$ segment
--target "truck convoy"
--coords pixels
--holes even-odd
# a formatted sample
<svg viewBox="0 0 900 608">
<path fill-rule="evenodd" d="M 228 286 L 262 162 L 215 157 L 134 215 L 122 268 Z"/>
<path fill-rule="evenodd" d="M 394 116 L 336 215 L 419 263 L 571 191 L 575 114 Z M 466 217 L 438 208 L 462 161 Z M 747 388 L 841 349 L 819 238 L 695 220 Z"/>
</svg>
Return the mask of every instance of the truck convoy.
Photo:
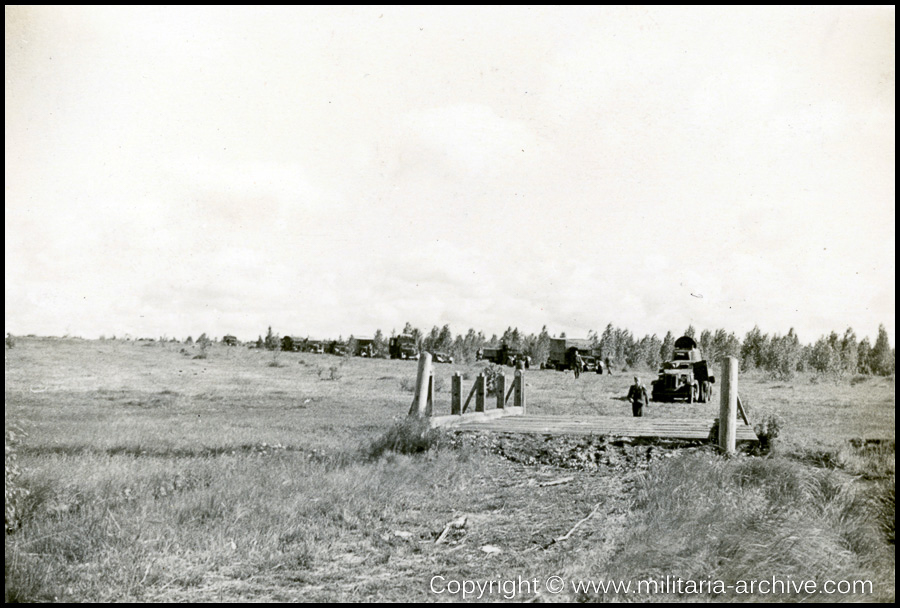
<svg viewBox="0 0 900 608">
<path fill-rule="evenodd" d="M 599 352 L 595 349 L 591 340 L 585 339 L 561 338 L 551 338 L 546 368 L 564 371 L 574 369 L 576 353 L 581 356 L 583 363 L 583 371 L 595 371 L 603 374 L 603 365 L 600 359 Z"/>
<path fill-rule="evenodd" d="M 697 344 L 693 339 L 687 336 L 683 336 L 675 341 L 672 360 L 665 362 L 659 372 L 658 378 L 652 382 L 651 399 L 658 402 L 667 401 L 684 400 L 689 403 L 699 402 L 704 403 L 709 401 L 712 396 L 712 385 L 716 380 L 710 372 L 708 362 L 703 359 Z"/>
</svg>

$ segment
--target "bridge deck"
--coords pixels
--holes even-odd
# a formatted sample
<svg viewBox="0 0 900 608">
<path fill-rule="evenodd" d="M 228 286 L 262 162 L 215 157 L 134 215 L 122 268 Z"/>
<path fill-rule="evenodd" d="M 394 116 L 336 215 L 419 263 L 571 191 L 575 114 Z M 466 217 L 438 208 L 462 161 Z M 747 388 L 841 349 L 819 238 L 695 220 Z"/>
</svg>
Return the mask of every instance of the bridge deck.
<svg viewBox="0 0 900 608">
<path fill-rule="evenodd" d="M 487 431 L 505 433 L 524 433 L 548 435 L 588 435 L 639 438 L 688 439 L 708 439 L 714 420 L 649 418 L 597 416 L 559 416 L 526 414 L 517 416 L 506 416 L 490 419 L 468 419 L 464 416 L 460 417 L 451 426 L 458 430 Z M 737 442 L 757 442 L 758 438 L 752 428 L 738 423 L 736 435 Z"/>
</svg>

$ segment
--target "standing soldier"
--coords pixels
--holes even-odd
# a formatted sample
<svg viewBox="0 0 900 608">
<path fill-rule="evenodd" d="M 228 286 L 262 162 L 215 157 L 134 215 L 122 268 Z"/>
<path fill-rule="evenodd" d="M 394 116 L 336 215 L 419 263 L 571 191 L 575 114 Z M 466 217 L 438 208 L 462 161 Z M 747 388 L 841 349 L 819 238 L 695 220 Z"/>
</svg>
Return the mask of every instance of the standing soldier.
<svg viewBox="0 0 900 608">
<path fill-rule="evenodd" d="M 574 360 L 574 374 L 576 379 L 579 378 L 584 366 L 584 362 L 580 354 L 576 350 Z"/>
<path fill-rule="evenodd" d="M 646 390 L 639 377 L 634 377 L 634 384 L 630 387 L 627 398 L 632 402 L 633 417 L 642 417 L 643 406 L 648 405 L 649 401 Z"/>
<path fill-rule="evenodd" d="M 608 376 L 612 374 L 612 368 L 609 357 L 605 357 L 605 364 Z"/>
</svg>

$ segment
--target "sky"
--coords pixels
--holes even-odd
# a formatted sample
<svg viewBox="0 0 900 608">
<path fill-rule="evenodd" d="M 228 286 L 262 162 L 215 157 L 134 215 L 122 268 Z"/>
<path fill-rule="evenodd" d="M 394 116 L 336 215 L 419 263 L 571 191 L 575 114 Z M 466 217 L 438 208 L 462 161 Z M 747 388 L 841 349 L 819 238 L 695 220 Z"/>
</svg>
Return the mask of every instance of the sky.
<svg viewBox="0 0 900 608">
<path fill-rule="evenodd" d="M 399 331 L 407 321 L 424 330 L 448 324 L 455 335 L 472 327 L 489 335 L 511 328 L 581 337 L 610 323 L 639 335 L 723 328 L 741 337 L 756 324 L 766 333 L 796 331 L 804 344 L 848 327 L 873 340 L 881 323 L 895 344 L 895 76 L 893 7 L 717 8 L 515 8 L 5 7 L 5 331 L 38 335 L 178 337 L 233 334 L 249 340 L 267 332 L 322 338 Z"/>
</svg>

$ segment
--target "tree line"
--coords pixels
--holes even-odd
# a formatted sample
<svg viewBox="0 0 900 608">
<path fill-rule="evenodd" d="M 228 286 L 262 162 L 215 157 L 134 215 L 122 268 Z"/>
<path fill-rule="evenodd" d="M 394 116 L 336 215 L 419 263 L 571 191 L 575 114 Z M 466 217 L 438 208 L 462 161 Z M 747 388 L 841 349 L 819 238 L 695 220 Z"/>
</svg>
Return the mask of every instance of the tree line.
<svg viewBox="0 0 900 608">
<path fill-rule="evenodd" d="M 780 379 L 788 379 L 798 372 L 811 372 L 836 377 L 859 374 L 888 376 L 894 374 L 894 349 L 890 346 L 887 330 L 880 324 L 874 345 L 866 337 L 860 341 L 851 327 L 841 335 L 835 332 L 822 336 L 813 344 L 802 344 L 793 328 L 783 335 L 763 333 L 757 325 L 741 339 L 734 333 L 721 329 L 697 331 L 691 324 L 681 334 L 695 339 L 706 361 L 715 361 L 727 355 L 738 358 L 742 371 L 760 370 Z M 530 357 L 534 365 L 546 363 L 549 353 L 551 337 L 545 325 L 539 333 L 528 334 L 509 326 L 502 335 L 492 334 L 489 339 L 483 332 L 471 328 L 464 334 L 453 335 L 448 323 L 442 327 L 434 326 L 427 333 L 407 322 L 400 333 L 412 336 L 420 351 L 449 353 L 457 361 L 472 363 L 481 348 L 505 345 Z M 596 353 L 618 370 L 656 370 L 672 357 L 676 335 L 669 331 L 660 339 L 656 333 L 638 338 L 630 330 L 617 327 L 609 323 L 602 332 L 589 331 L 587 337 Z M 380 329 L 375 332 L 372 345 L 374 357 L 388 357 L 390 339 L 398 334 L 392 330 L 389 338 Z M 261 335 L 256 344 L 259 348 L 275 349 L 281 343 L 270 327 L 264 339 Z M 348 340 L 351 346 L 355 339 L 352 335 Z M 564 331 L 557 337 L 566 338 Z"/>
<path fill-rule="evenodd" d="M 798 372 L 813 372 L 833 376 L 868 374 L 887 376 L 894 374 L 894 350 L 890 345 L 886 329 L 880 324 L 875 344 L 871 344 L 867 337 L 860 341 L 851 327 L 841 335 L 831 332 L 811 344 L 802 344 L 793 328 L 783 335 L 763 333 L 757 325 L 741 339 L 735 333 L 720 329 L 699 332 L 691 325 L 681 333 L 696 340 L 705 359 L 715 361 L 724 356 L 732 356 L 740 361 L 742 371 L 761 370 L 781 379 L 788 379 Z M 551 336 L 545 325 L 539 333 L 528 334 L 509 326 L 501 336 L 494 334 L 489 338 L 482 332 L 471 328 L 464 334 L 453 335 L 449 325 L 435 326 L 426 333 L 407 322 L 401 333 L 413 336 L 420 351 L 446 352 L 459 361 L 472 362 L 480 348 L 506 345 L 531 357 L 534 364 L 544 363 L 548 359 Z M 629 330 L 608 324 L 602 332 L 590 331 L 587 337 L 600 357 L 609 360 L 615 370 L 655 370 L 672 357 L 676 335 L 669 331 L 661 338 L 655 334 L 638 337 Z M 388 341 L 379 329 L 375 334 L 374 347 L 377 355 L 387 356 Z"/>
</svg>

